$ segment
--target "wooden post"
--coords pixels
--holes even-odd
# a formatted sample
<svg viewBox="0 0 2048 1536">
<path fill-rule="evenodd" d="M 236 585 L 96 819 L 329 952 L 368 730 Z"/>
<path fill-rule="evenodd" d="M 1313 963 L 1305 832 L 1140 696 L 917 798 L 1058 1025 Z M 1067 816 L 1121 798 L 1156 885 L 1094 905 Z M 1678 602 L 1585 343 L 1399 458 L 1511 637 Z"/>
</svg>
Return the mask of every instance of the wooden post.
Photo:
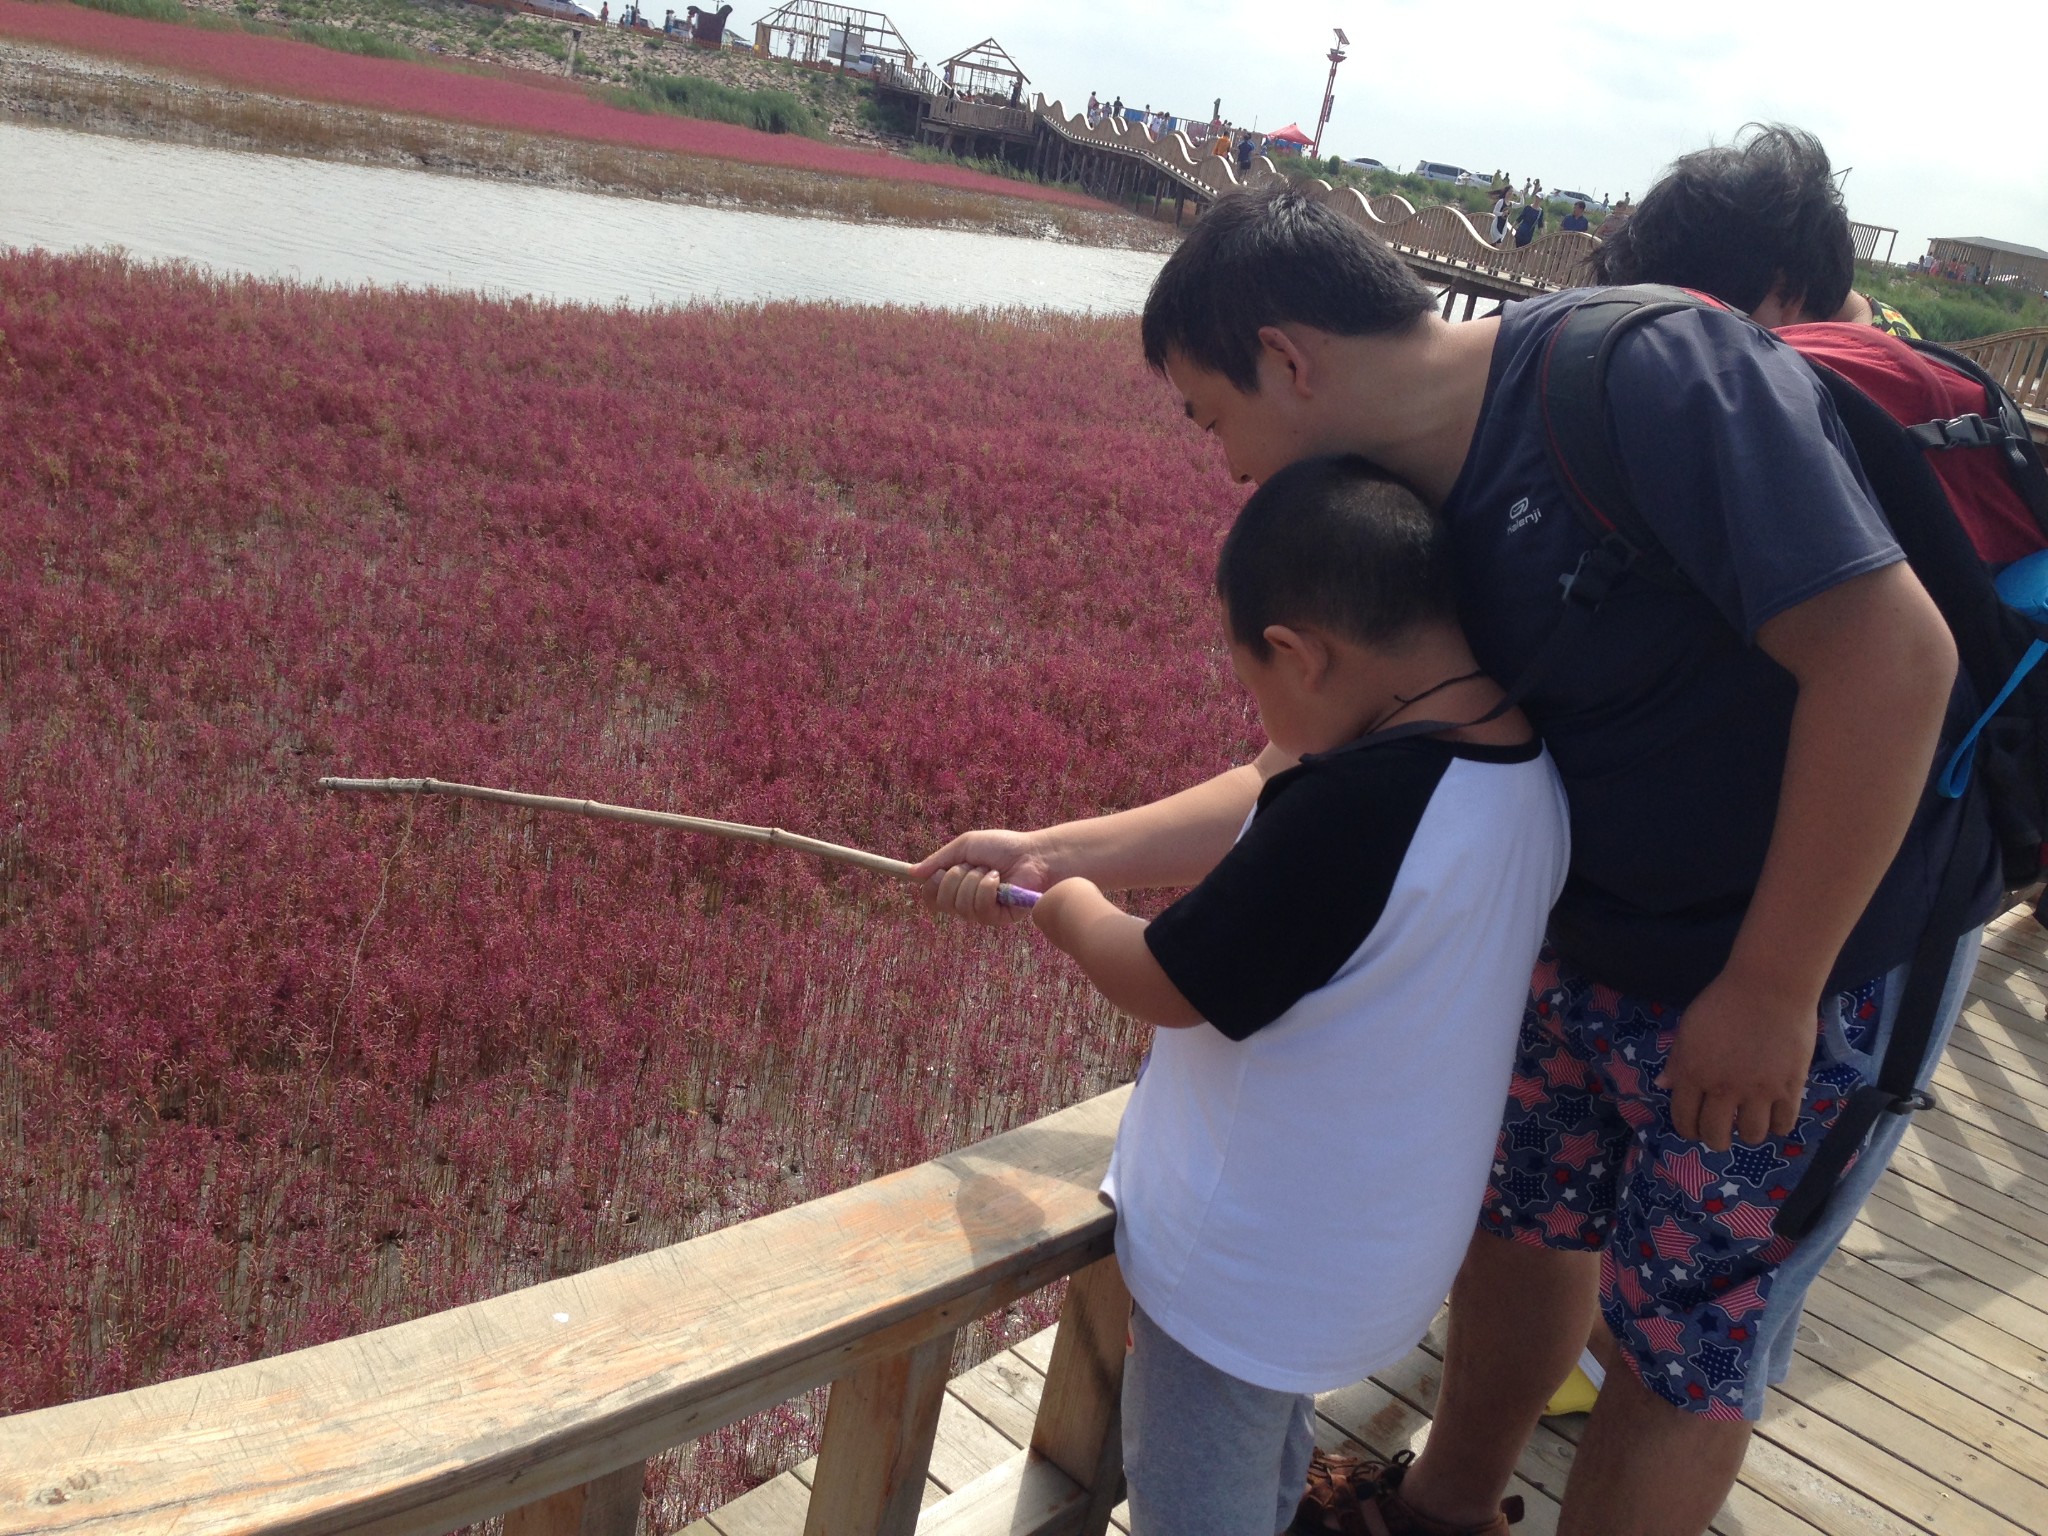
<svg viewBox="0 0 2048 1536">
<path fill-rule="evenodd" d="M 1468 294 L 1463 319 L 1469 321 L 1473 319 L 1479 294 L 1475 288 Z"/>
<path fill-rule="evenodd" d="M 914 1536 L 950 1364 L 954 1333 L 948 1332 L 905 1353 L 884 1359 L 832 1384 L 825 1428 L 805 1526 L 805 1536 Z"/>
<path fill-rule="evenodd" d="M 1031 1451 L 1054 1465 L 1091 1492 L 1086 1514 L 1075 1530 L 1079 1536 L 1102 1536 L 1113 1508 L 1123 1495 L 1120 1401 L 1131 1300 L 1113 1255 L 1077 1272 L 1069 1283 L 1032 1437 Z"/>
<path fill-rule="evenodd" d="M 639 1519 L 645 1462 L 637 1462 L 614 1472 L 507 1513 L 504 1518 L 504 1536 L 634 1536 Z"/>
<path fill-rule="evenodd" d="M 1447 285 L 1445 292 L 1443 313 L 1446 320 L 1451 320 L 1456 296 L 1455 285 Z"/>
</svg>

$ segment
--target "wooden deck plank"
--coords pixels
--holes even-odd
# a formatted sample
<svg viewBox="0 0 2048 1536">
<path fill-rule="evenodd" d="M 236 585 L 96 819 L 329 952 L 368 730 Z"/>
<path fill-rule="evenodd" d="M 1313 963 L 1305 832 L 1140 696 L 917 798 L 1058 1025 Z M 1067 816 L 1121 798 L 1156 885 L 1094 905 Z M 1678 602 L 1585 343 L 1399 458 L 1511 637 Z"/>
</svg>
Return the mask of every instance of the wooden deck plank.
<svg viewBox="0 0 2048 1536">
<path fill-rule="evenodd" d="M 2048 1180 L 2031 1178 L 2003 1163 L 1993 1162 L 1964 1146 L 1926 1130 L 1920 1124 L 1916 1123 L 1908 1127 L 1900 1145 L 1946 1170 L 1993 1191 L 2016 1199 L 2034 1209 L 2048 1209 Z"/>
<path fill-rule="evenodd" d="M 1902 1241 L 2003 1292 L 2009 1299 L 2030 1306 L 2048 1325 L 2048 1250 L 2024 1237 L 1903 1180 L 1886 1179 L 1874 1190 L 1861 1219 L 1876 1229 Z"/>
<path fill-rule="evenodd" d="M 946 1493 L 952 1493 L 1023 1448 L 974 1411 L 955 1389 L 949 1391 L 940 1416 L 929 1472 L 931 1482 Z"/>
<path fill-rule="evenodd" d="M 2041 1442 L 2039 1467 L 2048 1467 L 2048 1388 L 2039 1387 L 1973 1354 L 1921 1322 L 1900 1316 L 1838 1284 L 1832 1268 L 1816 1280 L 1808 1295 L 1807 1319 L 1818 1340 L 1802 1335 L 1800 1348 L 1834 1369 L 1858 1350 L 1870 1350 L 1882 1360 L 1917 1371 L 1984 1409 L 1999 1424 L 2025 1434 L 2016 1444 L 2022 1447 Z M 1998 1428 L 1982 1432 L 1987 1447 L 2005 1443 L 2007 1430 Z M 1878 1380 L 1878 1369 L 1858 1363 L 1856 1374 Z M 2007 1460 L 2024 1472 L 2029 1467 Z"/>
<path fill-rule="evenodd" d="M 2048 1318 L 1972 1276 L 1915 1247 L 1895 1239 L 1873 1225 L 1860 1221 L 1844 1239 L 1842 1250 L 1991 1325 L 2037 1351 L 2048 1351 Z"/>
<path fill-rule="evenodd" d="M 2033 1513 L 2048 1508 L 2048 1489 L 1863 1384 L 1833 1371 L 1802 1354 L 1773 1399 L 1795 1403 L 1846 1433 L 1805 1442 L 1802 1450 L 1818 1450 L 1823 1465 L 1887 1504 L 1894 1512 L 1947 1536 L 2031 1536 Z"/>
<path fill-rule="evenodd" d="M 1006 1351 L 954 1381 L 951 1394 L 1018 1447 L 1028 1446 L 1044 1381 L 1043 1373 L 1029 1364 L 1014 1350 Z"/>
<path fill-rule="evenodd" d="M 2007 1051 L 2005 1060 L 1994 1059 L 1987 1050 L 2003 1047 L 1986 1047 L 1977 1043 L 1973 1034 L 1964 1038 L 1961 1048 L 1951 1048 L 1946 1061 L 1961 1076 L 2030 1106 L 2037 1112 L 2048 1108 L 2048 1086 L 2043 1086 L 2034 1073 L 2035 1064 L 2022 1057 L 2016 1062 L 2011 1059 L 2019 1053 Z"/>
<path fill-rule="evenodd" d="M 1914 1127 L 1941 1138 L 1988 1163 L 1993 1163 L 2033 1180 L 2048 1182 L 2048 1158 L 2018 1149 L 1996 1131 L 1957 1117 L 1946 1108 L 1919 1111 L 1913 1116 Z"/>
<path fill-rule="evenodd" d="M 1871 1262 L 1847 1246 L 1835 1256 L 1824 1273 L 1843 1288 L 1962 1349 L 1979 1360 L 2031 1386 L 2048 1391 L 2048 1348 L 2026 1342 L 1953 1301 L 1881 1264 Z"/>
<path fill-rule="evenodd" d="M 809 1485 L 792 1470 L 764 1483 L 713 1512 L 706 1521 L 719 1536 L 801 1536 L 809 1505 Z M 814 1466 L 814 1460 L 805 1464 L 807 1468 Z"/>
<path fill-rule="evenodd" d="M 1783 1391 L 1901 1458 L 2014 1520 L 2027 1520 L 2033 1511 L 2048 1509 L 2048 1438 L 2027 1430 L 1960 1393 L 1846 1333 L 1817 1327 L 1818 1338 L 1804 1339 Z"/>
<path fill-rule="evenodd" d="M 1916 1146 L 1900 1145 L 1889 1168 L 1893 1178 L 1922 1192 L 1923 1197 L 1955 1205 L 2019 1238 L 2035 1244 L 2048 1243 L 2048 1203 L 2038 1198 L 2031 1201 L 1997 1190 L 1972 1177 L 1954 1171 L 1921 1153 Z"/>
</svg>

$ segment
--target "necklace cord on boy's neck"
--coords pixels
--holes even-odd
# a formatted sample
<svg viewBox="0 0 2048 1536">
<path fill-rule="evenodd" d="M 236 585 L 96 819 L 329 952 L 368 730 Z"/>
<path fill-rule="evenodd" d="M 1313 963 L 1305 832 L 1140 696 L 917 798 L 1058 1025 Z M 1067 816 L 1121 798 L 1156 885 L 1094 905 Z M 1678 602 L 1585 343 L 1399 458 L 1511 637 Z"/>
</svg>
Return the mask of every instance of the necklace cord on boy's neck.
<svg viewBox="0 0 2048 1536">
<path fill-rule="evenodd" d="M 1485 675 L 1483 668 L 1446 679 L 1412 696 L 1394 695 L 1396 706 L 1372 722 L 1367 729 L 1367 735 L 1375 734 L 1413 705 L 1455 686 L 1481 678 Z M 1440 723 L 1434 728 L 1444 730 L 1462 729 L 1496 718 L 1512 705 L 1512 700 L 1507 700 L 1490 713 L 1476 720 L 1459 724 L 1447 722 Z M 1402 727 L 1405 734 L 1413 727 Z"/>
<path fill-rule="evenodd" d="M 1461 683 L 1473 680 L 1484 675 L 1484 669 L 1481 668 L 1446 679 L 1412 696 L 1394 694 L 1393 698 L 1404 708 Z"/>
</svg>

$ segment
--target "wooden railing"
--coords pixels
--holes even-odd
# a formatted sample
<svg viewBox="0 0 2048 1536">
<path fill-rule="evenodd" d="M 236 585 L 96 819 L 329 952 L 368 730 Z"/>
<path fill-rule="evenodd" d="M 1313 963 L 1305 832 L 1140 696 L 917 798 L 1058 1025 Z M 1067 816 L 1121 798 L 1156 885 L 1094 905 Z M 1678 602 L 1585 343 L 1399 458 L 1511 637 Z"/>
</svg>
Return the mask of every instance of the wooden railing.
<svg viewBox="0 0 2048 1536">
<path fill-rule="evenodd" d="M 2002 383 L 2022 406 L 2038 412 L 2048 412 L 2048 327 L 2036 327 L 2005 332 L 1965 342 L 1951 343 L 1952 349 L 1971 357 Z"/>
<path fill-rule="evenodd" d="M 1111 1253 L 1114 1219 L 1097 1194 L 1128 1089 L 1121 1089 L 948 1156 L 813 1202 L 581 1274 L 293 1354 L 0 1420 L 0 1532 L 277 1536 L 348 1532 L 424 1536 L 504 1513 L 506 1536 L 632 1536 L 646 1458 L 822 1384 L 832 1383 L 806 1536 L 1102 1532 L 1120 1492 L 1119 1396 L 1128 1299 Z M 956 1330 L 965 1324 L 1072 1273 L 1030 1449 L 918 1513 Z"/>
</svg>

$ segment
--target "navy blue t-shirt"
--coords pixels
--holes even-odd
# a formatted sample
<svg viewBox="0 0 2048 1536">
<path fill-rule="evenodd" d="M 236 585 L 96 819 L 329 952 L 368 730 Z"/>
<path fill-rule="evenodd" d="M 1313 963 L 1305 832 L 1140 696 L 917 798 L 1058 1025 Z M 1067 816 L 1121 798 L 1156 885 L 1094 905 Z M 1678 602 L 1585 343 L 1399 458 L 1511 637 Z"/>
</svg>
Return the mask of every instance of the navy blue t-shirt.
<svg viewBox="0 0 2048 1536">
<path fill-rule="evenodd" d="M 1686 591 L 1630 576 L 1522 702 L 1554 756 L 1571 804 L 1571 876 L 1552 918 L 1551 940 L 1574 967 L 1617 989 L 1684 1005 L 1722 969 L 1753 893 L 1774 822 L 1796 684 L 1753 640 L 1767 620 L 1845 581 L 1903 559 L 1872 497 L 1830 401 L 1802 358 L 1743 317 L 1720 311 L 1681 311 L 1636 328 L 1616 348 L 1608 378 L 1612 431 L 1637 507 L 1689 583 Z M 1591 543 L 1546 460 L 1539 377 L 1545 346 L 1577 295 L 1566 293 L 1509 305 L 1500 324 L 1481 419 L 1467 460 L 1441 511 L 1459 548 L 1464 622 L 1479 662 L 1498 679 L 1515 681 L 1562 616 L 1558 582 Z M 1831 986 L 1856 986 L 1911 956 L 1960 825 L 1959 804 L 1928 794 L 1895 861 L 1837 960 Z M 1967 829 L 1983 870 L 1981 915 L 1988 915 L 1998 886 L 1994 851 L 1979 818 Z M 1973 690 L 1959 680 L 1944 736 L 1956 739 L 1977 711 Z"/>
</svg>

